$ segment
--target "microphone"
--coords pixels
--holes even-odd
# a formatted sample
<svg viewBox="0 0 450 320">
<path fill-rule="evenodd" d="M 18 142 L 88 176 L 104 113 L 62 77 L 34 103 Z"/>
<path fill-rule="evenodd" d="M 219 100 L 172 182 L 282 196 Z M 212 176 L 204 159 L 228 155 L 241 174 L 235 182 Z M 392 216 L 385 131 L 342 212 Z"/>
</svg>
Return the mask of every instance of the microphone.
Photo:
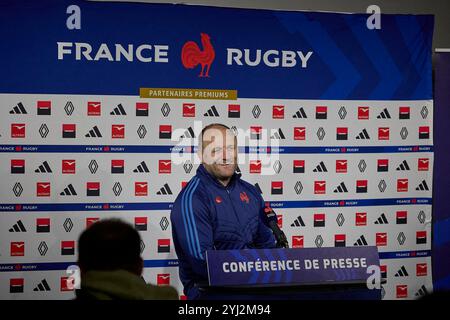
<svg viewBox="0 0 450 320">
<path fill-rule="evenodd" d="M 276 247 L 279 248 L 289 248 L 289 245 L 286 236 L 283 231 L 279 228 L 278 223 L 277 215 L 276 214 L 270 206 L 266 206 L 264 209 L 264 224 L 268 226 L 272 231 L 274 235 L 277 242 Z"/>
</svg>

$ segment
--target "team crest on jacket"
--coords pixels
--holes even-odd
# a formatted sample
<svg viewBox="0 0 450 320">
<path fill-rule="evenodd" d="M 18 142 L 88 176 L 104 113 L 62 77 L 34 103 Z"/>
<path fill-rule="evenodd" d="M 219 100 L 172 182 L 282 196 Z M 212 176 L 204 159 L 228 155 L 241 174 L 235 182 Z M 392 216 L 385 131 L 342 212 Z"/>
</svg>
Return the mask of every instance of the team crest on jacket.
<svg viewBox="0 0 450 320">
<path fill-rule="evenodd" d="M 246 193 L 247 192 L 242 192 L 241 191 L 240 196 L 241 201 L 246 202 L 248 205 L 249 201 L 249 198 Z"/>
<path fill-rule="evenodd" d="M 216 202 L 216 203 L 220 204 L 222 202 L 222 198 L 220 196 L 216 196 L 215 200 Z"/>
</svg>

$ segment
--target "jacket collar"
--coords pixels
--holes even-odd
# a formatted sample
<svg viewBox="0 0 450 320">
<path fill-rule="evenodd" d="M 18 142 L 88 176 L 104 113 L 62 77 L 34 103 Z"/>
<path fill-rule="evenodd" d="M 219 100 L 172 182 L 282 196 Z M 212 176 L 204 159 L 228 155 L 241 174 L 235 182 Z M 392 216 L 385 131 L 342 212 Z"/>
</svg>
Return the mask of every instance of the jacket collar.
<svg viewBox="0 0 450 320">
<path fill-rule="evenodd" d="M 241 173 L 235 171 L 230 181 L 226 187 L 215 177 L 207 171 L 203 164 L 200 164 L 197 170 L 197 175 L 198 175 L 202 178 L 222 188 L 232 188 L 236 182 L 237 180 L 241 178 Z"/>
</svg>

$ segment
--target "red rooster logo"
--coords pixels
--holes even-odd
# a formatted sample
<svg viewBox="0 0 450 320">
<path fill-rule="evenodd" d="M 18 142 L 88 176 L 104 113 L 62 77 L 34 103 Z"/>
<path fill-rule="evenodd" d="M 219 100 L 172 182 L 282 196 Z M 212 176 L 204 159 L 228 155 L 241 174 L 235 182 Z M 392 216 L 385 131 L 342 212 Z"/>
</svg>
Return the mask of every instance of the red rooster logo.
<svg viewBox="0 0 450 320">
<path fill-rule="evenodd" d="M 185 43 L 182 49 L 181 58 L 184 67 L 188 69 L 194 69 L 197 65 L 201 64 L 201 71 L 198 77 L 209 77 L 209 71 L 212 64 L 215 58 L 215 52 L 213 47 L 211 43 L 209 35 L 201 32 L 201 41 L 203 49 L 204 50 L 200 50 L 199 46 L 193 41 L 189 41 Z"/>
</svg>

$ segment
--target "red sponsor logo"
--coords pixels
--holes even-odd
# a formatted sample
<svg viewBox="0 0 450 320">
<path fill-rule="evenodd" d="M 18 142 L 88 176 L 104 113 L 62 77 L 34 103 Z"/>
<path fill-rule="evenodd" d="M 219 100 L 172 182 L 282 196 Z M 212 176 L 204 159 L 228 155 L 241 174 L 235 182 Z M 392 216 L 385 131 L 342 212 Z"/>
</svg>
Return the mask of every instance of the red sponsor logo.
<svg viewBox="0 0 450 320">
<path fill-rule="evenodd" d="M 249 163 L 250 169 L 250 173 L 253 174 L 260 174 L 261 172 L 262 165 L 262 161 L 260 160 L 250 160 L 250 165 Z"/>
<path fill-rule="evenodd" d="M 22 278 L 14 278 L 10 279 L 10 288 L 11 292 L 23 292 L 24 283 L 24 279 Z"/>
<path fill-rule="evenodd" d="M 376 246 L 386 246 L 387 244 L 387 233 L 376 233 Z"/>
<path fill-rule="evenodd" d="M 369 107 L 367 106 L 359 106 L 358 109 L 358 119 L 361 120 L 368 120 L 369 118 Z"/>
<path fill-rule="evenodd" d="M 382 275 L 385 274 L 383 275 L 387 275 L 387 265 L 380 265 L 380 271 Z"/>
<path fill-rule="evenodd" d="M 306 128 L 304 127 L 295 127 L 294 130 L 294 140 L 305 140 L 306 138 Z"/>
<path fill-rule="evenodd" d="M 191 103 L 183 103 L 183 117 L 195 117 L 195 104 Z"/>
<path fill-rule="evenodd" d="M 408 179 L 398 179 L 397 182 L 397 192 L 408 192 Z"/>
<path fill-rule="evenodd" d="M 113 124 L 112 127 L 112 138 L 118 138 L 123 139 L 125 136 L 125 125 L 121 124 Z"/>
<path fill-rule="evenodd" d="M 323 213 L 317 213 L 319 214 L 314 214 L 314 226 L 325 226 L 325 214 Z"/>
<path fill-rule="evenodd" d="M 339 245 L 344 246 L 345 246 L 346 239 L 346 235 L 344 234 L 336 234 L 335 237 L 335 246 Z"/>
<path fill-rule="evenodd" d="M 397 285 L 396 288 L 396 297 L 399 298 L 407 298 L 408 296 L 408 286 L 406 285 Z"/>
<path fill-rule="evenodd" d="M 429 137 L 430 132 L 430 128 L 427 126 L 421 126 L 423 127 L 419 127 L 419 138 L 426 139 L 430 138 Z"/>
<path fill-rule="evenodd" d="M 160 286 L 166 286 L 170 285 L 170 274 L 166 273 L 164 274 L 157 274 L 157 285 Z"/>
<path fill-rule="evenodd" d="M 397 211 L 396 214 L 397 223 L 406 223 L 407 219 L 407 211 Z"/>
<path fill-rule="evenodd" d="M 20 172 L 24 173 L 25 171 L 25 160 L 23 159 L 12 159 L 11 162 L 11 172 Z"/>
<path fill-rule="evenodd" d="M 251 139 L 261 139 L 262 137 L 262 127 L 260 126 L 251 126 L 250 129 L 250 133 Z"/>
<path fill-rule="evenodd" d="M 42 228 L 49 229 L 50 227 L 50 218 L 37 218 L 36 220 L 36 224 L 38 228 Z"/>
<path fill-rule="evenodd" d="M 87 218 L 86 219 L 86 228 L 90 227 L 93 224 L 98 221 L 99 221 L 99 218 L 97 217 L 89 217 Z"/>
<path fill-rule="evenodd" d="M 135 226 L 140 227 L 145 227 L 147 224 L 147 217 L 135 217 L 134 222 L 135 220 Z"/>
<path fill-rule="evenodd" d="M 87 107 L 87 115 L 90 116 L 100 116 L 101 114 L 101 102 L 88 102 Z"/>
<path fill-rule="evenodd" d="M 171 172 L 171 160 L 159 160 L 159 168 L 158 172 L 161 174 L 170 174 Z"/>
<path fill-rule="evenodd" d="M 325 194 L 326 192 L 326 181 L 315 181 L 314 184 L 314 193 L 317 194 Z"/>
<path fill-rule="evenodd" d="M 357 212 L 355 216 L 355 225 L 358 226 L 366 226 L 367 224 L 367 213 L 365 212 Z"/>
<path fill-rule="evenodd" d="M 148 102 L 136 102 L 136 113 L 139 114 L 148 114 L 149 104 Z"/>
<path fill-rule="evenodd" d="M 67 137 L 74 138 L 76 134 L 76 124 L 64 124 L 62 125 L 63 137 Z"/>
<path fill-rule="evenodd" d="M 88 228 L 95 223 L 101 219 L 96 217 L 95 218 L 93 217 L 89 218 L 86 218 L 86 228 Z"/>
<path fill-rule="evenodd" d="M 11 242 L 10 245 L 10 255 L 13 256 L 24 256 L 25 252 L 25 243 L 23 242 Z"/>
<path fill-rule="evenodd" d="M 76 161 L 74 160 L 70 160 L 64 159 L 66 160 L 62 160 L 62 173 L 65 174 L 75 174 L 76 168 Z"/>
<path fill-rule="evenodd" d="M 327 117 L 327 106 L 316 106 L 316 118 L 319 119 L 326 119 Z"/>
<path fill-rule="evenodd" d="M 231 104 L 229 105 L 228 106 L 228 111 L 230 116 L 233 117 L 239 117 L 240 113 L 240 105 L 238 104 Z"/>
<path fill-rule="evenodd" d="M 273 119 L 284 119 L 284 113 L 285 107 L 282 105 L 274 105 L 273 107 L 273 111 L 272 115 Z"/>
<path fill-rule="evenodd" d="M 399 107 L 399 114 L 401 119 L 408 119 L 410 115 L 410 107 L 408 106 L 402 106 L 404 107 Z"/>
<path fill-rule="evenodd" d="M 158 239 L 158 251 L 165 252 L 170 252 L 170 239 Z"/>
<path fill-rule="evenodd" d="M 357 180 L 356 183 L 356 188 L 362 191 L 367 191 L 368 184 L 368 180 Z"/>
<path fill-rule="evenodd" d="M 347 173 L 347 160 L 336 160 L 336 173 Z"/>
<path fill-rule="evenodd" d="M 38 114 L 50 114 L 51 110 L 51 101 L 37 101 L 37 104 Z"/>
<path fill-rule="evenodd" d="M 304 248 L 304 236 L 292 236 L 292 248 Z"/>
<path fill-rule="evenodd" d="M 282 194 L 283 192 L 283 181 L 272 181 L 271 185 L 272 187 L 272 194 Z"/>
<path fill-rule="evenodd" d="M 389 140 L 389 136 L 390 130 L 388 127 L 382 127 L 378 128 L 378 139 L 381 140 Z"/>
<path fill-rule="evenodd" d="M 73 277 L 61 277 L 60 282 L 60 288 L 61 292 L 73 291 L 75 288 L 75 278 Z"/>
<path fill-rule="evenodd" d="M 124 168 L 124 160 L 122 159 L 113 159 L 112 158 L 111 163 L 112 172 L 123 172 Z"/>
<path fill-rule="evenodd" d="M 427 241 L 427 232 L 425 231 L 417 231 L 416 234 L 417 244 L 425 244 Z"/>
<path fill-rule="evenodd" d="M 388 171 L 388 167 L 389 161 L 388 159 L 378 159 L 377 161 L 378 171 Z"/>
<path fill-rule="evenodd" d="M 50 186 L 50 182 L 38 182 L 37 185 L 37 191 L 36 195 L 39 197 L 49 197 L 50 195 L 51 190 Z"/>
<path fill-rule="evenodd" d="M 293 160 L 293 166 L 294 172 L 304 172 L 305 166 L 305 160 Z"/>
<path fill-rule="evenodd" d="M 25 131 L 26 125 L 22 123 L 20 124 L 16 123 L 12 123 L 14 124 L 11 124 L 11 138 L 25 138 Z"/>
<path fill-rule="evenodd" d="M 135 182 L 135 196 L 147 196 L 148 194 L 148 183 L 146 182 Z"/>
<path fill-rule="evenodd" d="M 347 140 L 348 136 L 348 128 L 346 127 L 339 127 L 336 129 L 337 139 L 340 140 Z"/>
<path fill-rule="evenodd" d="M 427 263 L 419 263 L 417 264 L 416 265 L 416 276 L 427 276 Z"/>
<path fill-rule="evenodd" d="M 418 161 L 418 171 L 429 171 L 429 159 L 427 158 L 419 158 Z"/>
<path fill-rule="evenodd" d="M 160 138 L 170 139 L 171 137 L 172 130 L 172 126 L 170 125 L 161 125 L 159 126 Z"/>
</svg>

